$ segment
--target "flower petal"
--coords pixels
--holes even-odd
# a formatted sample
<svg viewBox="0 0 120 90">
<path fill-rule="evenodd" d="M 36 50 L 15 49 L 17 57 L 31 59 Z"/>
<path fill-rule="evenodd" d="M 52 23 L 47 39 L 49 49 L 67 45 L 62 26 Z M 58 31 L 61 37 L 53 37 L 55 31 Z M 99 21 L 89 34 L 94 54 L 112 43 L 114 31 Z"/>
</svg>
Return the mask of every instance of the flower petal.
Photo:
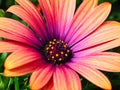
<svg viewBox="0 0 120 90">
<path fill-rule="evenodd" d="M 104 51 L 110 49 L 120 46 L 120 42 L 119 44 L 120 40 L 120 38 L 116 39 L 112 41 L 107 42 L 94 47 L 83 50 L 82 51 L 74 52 L 74 57 L 84 57 L 84 56 L 92 54 L 92 53 Z"/>
<path fill-rule="evenodd" d="M 60 30 L 56 33 L 60 33 L 60 39 L 63 39 L 63 35 L 64 37 L 66 33 L 67 35 L 66 31 L 67 33 L 68 27 L 69 27 L 73 17 L 75 10 L 76 4 L 76 0 L 58 0 L 58 8 L 59 6 L 58 10 L 59 8 L 58 15 L 58 22 L 57 22 L 59 26 L 58 29 Z"/>
<path fill-rule="evenodd" d="M 57 38 L 59 38 L 59 33 L 62 39 L 64 32 L 67 28 L 71 21 L 73 17 L 75 9 L 76 0 L 39 0 L 39 2 L 44 14 L 49 28 L 48 27 L 49 31 L 49 34 L 51 34 L 52 38 L 54 34 L 56 37 Z M 72 4 L 72 8 L 71 6 Z"/>
<path fill-rule="evenodd" d="M 12 40 L 16 42 L 17 40 L 17 42 L 26 44 L 32 46 L 36 48 L 36 45 L 34 45 L 30 42 L 27 42 L 30 40 L 27 40 L 24 38 L 18 35 L 13 34 L 13 33 L 0 30 L 0 37 L 2 38 L 6 38 L 10 40 Z M 40 43 L 40 45 L 41 45 L 41 44 Z"/>
<path fill-rule="evenodd" d="M 35 32 L 40 36 L 43 34 L 44 35 L 48 36 L 45 34 L 47 33 L 46 28 L 46 26 L 43 19 L 41 14 L 39 12 L 36 6 L 33 4 L 28 0 L 21 0 L 23 1 L 19 0 L 16 0 L 17 3 L 20 4 L 21 7 L 25 9 L 23 10 L 27 10 L 26 11 L 30 16 L 31 17 L 32 17 L 35 22 L 33 23 L 37 22 L 36 23 L 38 27 L 38 29 L 35 29 Z M 28 18 L 28 17 L 27 16 L 27 18 Z M 31 20 L 31 22 L 32 22 L 32 21 Z M 43 39 L 43 38 L 42 37 L 42 39 Z M 44 39 L 45 39 L 45 38 L 44 37 Z M 42 33 L 42 34 L 41 34 L 41 33 Z"/>
<path fill-rule="evenodd" d="M 52 21 L 54 20 L 52 8 L 50 4 L 50 1 L 48 0 L 38 0 L 41 7 L 42 11 L 44 14 L 45 19 L 47 23 L 47 25 L 49 28 L 48 27 L 48 32 L 50 36 L 48 36 L 52 38 L 53 36 L 54 24 L 56 24 Z M 58 0 L 54 0 L 56 1 Z"/>
<path fill-rule="evenodd" d="M 111 83 L 109 81 L 106 76 L 105 76 L 99 71 L 98 70 L 91 67 L 89 67 L 89 65 L 81 63 L 82 64 L 78 63 L 67 63 L 68 66 L 79 73 L 81 75 L 94 84 L 106 90 L 111 90 L 112 86 L 111 88 Z"/>
<path fill-rule="evenodd" d="M 44 87 L 49 81 L 53 74 L 53 68 L 51 64 L 44 64 L 46 65 L 42 65 L 42 67 L 41 67 L 37 70 L 34 72 L 33 73 L 30 79 L 30 86 L 32 90 L 38 90 Z"/>
<path fill-rule="evenodd" d="M 0 38 L 2 35 L 5 39 L 6 38 L 8 37 L 8 40 L 9 38 L 9 36 L 7 36 L 7 32 L 9 35 L 11 34 L 16 36 L 13 37 L 17 36 L 15 37 L 19 37 L 23 40 L 20 40 L 20 41 L 31 45 L 36 47 L 37 46 L 38 46 L 40 42 L 39 41 L 31 30 L 24 25 L 19 22 L 12 19 L 6 18 L 0 18 L 0 27 L 1 31 L 0 29 L 1 33 L 0 36 L 1 34 Z M 12 38 L 14 39 L 12 40 L 18 40 L 16 39 Z M 4 35 L 5 33 L 5 37 Z M 32 44 L 31 42 L 32 40 Z"/>
<path fill-rule="evenodd" d="M 9 69 L 5 68 L 4 71 L 4 75 L 7 76 L 12 77 L 24 75 L 31 73 L 37 69 L 37 68 L 41 66 L 41 64 L 40 60 L 35 60 L 37 61 L 34 61 L 30 63 L 28 63 L 24 65 L 17 67 L 13 69 Z"/>
<path fill-rule="evenodd" d="M 79 28 L 90 14 L 91 12 L 92 11 L 93 11 L 97 4 L 98 0 L 84 0 L 82 4 L 80 5 L 75 14 L 71 23 L 70 29 L 68 29 L 68 33 L 66 30 L 67 34 L 66 33 L 67 37 L 65 38 L 67 42 L 71 39 L 68 37 L 71 37 L 74 33 L 75 32 L 76 32 L 78 28 L 79 30 Z"/>
<path fill-rule="evenodd" d="M 58 66 L 58 68 L 57 66 L 53 77 L 54 81 L 55 89 L 58 90 L 81 90 L 81 85 L 79 77 L 75 72 L 68 68 L 63 66 Z"/>
<path fill-rule="evenodd" d="M 118 22 L 112 21 L 108 21 L 104 23 L 96 30 L 97 31 L 93 33 L 81 41 L 77 44 L 72 47 L 73 51 L 81 50 L 85 49 L 84 50 L 91 47 L 98 46 L 103 43 L 108 42 L 114 40 L 118 38 L 120 38 L 120 23 Z"/>
<path fill-rule="evenodd" d="M 21 43 L 7 40 L 3 40 L 5 41 L 0 41 L 0 53 L 7 52 L 11 52 L 15 51 L 19 49 L 28 48 L 29 46 Z"/>
<path fill-rule="evenodd" d="M 72 45 L 73 45 L 77 42 L 81 40 L 87 36 L 91 33 L 97 28 L 101 25 L 108 16 L 110 12 L 111 8 L 111 4 L 107 2 L 103 3 L 96 7 L 93 11 L 81 26 L 78 30 L 77 28 L 77 30 L 74 34 L 73 37 L 70 38 L 70 40 L 69 44 Z"/>
<path fill-rule="evenodd" d="M 42 28 L 40 28 L 38 23 L 37 23 L 35 18 L 32 16 L 30 16 L 32 15 L 28 13 L 25 9 L 18 5 L 14 5 L 12 6 L 9 8 L 8 8 L 7 12 L 10 12 L 15 14 L 25 21 L 31 26 L 29 27 L 33 27 L 31 28 L 37 33 L 35 34 L 39 34 L 39 35 L 42 40 L 45 38 L 45 34 L 44 36 Z M 38 32 L 39 30 L 39 33 Z"/>
<path fill-rule="evenodd" d="M 47 84 L 41 89 L 39 90 L 56 90 L 54 88 L 53 79 L 52 77 Z"/>
<path fill-rule="evenodd" d="M 42 62 L 40 63 L 44 62 L 42 60 L 42 55 L 38 52 L 32 49 L 28 48 L 26 49 L 24 49 L 18 50 L 14 52 L 8 56 L 5 62 L 5 65 L 4 65 L 6 69 L 10 70 L 11 69 L 18 68 L 16 67 L 21 67 L 27 64 L 29 64 L 35 61 Z"/>
<path fill-rule="evenodd" d="M 78 63 L 84 63 L 88 65 L 93 67 L 94 68 L 95 68 L 106 71 L 113 72 L 120 72 L 120 54 L 111 52 L 99 52 L 101 53 L 96 53 L 92 55 L 86 57 L 80 58 L 76 58 L 74 61 Z"/>
<path fill-rule="evenodd" d="M 30 49 L 24 49 L 22 50 L 18 50 L 14 52 L 10 55 L 8 57 L 5 62 L 5 68 L 4 72 L 5 76 L 19 76 L 27 74 L 32 72 L 43 64 L 43 60 L 41 55 L 34 50 Z"/>
</svg>

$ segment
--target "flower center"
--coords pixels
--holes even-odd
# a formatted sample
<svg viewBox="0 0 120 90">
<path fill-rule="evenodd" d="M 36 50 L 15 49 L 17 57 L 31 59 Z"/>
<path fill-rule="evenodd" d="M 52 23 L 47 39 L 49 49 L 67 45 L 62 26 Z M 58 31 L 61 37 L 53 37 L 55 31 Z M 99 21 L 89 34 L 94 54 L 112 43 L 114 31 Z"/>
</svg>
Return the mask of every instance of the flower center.
<svg viewBox="0 0 120 90">
<path fill-rule="evenodd" d="M 47 61 L 52 63 L 55 64 L 59 64 L 57 65 L 62 64 L 70 60 L 71 56 L 72 56 L 70 48 L 68 46 L 64 41 L 53 39 L 53 40 L 48 42 L 45 47 L 45 51 L 44 49 L 45 53 L 45 56 Z"/>
</svg>

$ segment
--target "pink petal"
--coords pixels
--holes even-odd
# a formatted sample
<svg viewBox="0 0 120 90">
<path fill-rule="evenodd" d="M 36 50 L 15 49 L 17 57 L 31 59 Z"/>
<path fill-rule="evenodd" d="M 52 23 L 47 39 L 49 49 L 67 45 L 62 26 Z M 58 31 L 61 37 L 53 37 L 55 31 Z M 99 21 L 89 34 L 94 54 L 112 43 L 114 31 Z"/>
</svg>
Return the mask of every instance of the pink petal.
<svg viewBox="0 0 120 90">
<path fill-rule="evenodd" d="M 69 28 L 68 32 L 66 36 L 68 37 L 65 38 L 67 42 L 71 39 L 69 37 L 73 36 L 74 32 L 76 32 L 80 27 L 83 23 L 88 17 L 90 15 L 91 11 L 93 11 L 97 4 L 98 0 L 84 0 L 83 2 L 77 10 L 75 14 L 71 23 L 70 30 Z"/>
<path fill-rule="evenodd" d="M 54 88 L 53 79 L 52 77 L 47 84 L 41 89 L 39 90 L 56 90 Z"/>
<path fill-rule="evenodd" d="M 42 65 L 42 67 L 41 67 L 37 70 L 34 72 L 33 73 L 30 79 L 30 86 L 32 90 L 38 90 L 44 87 L 49 81 L 53 74 L 53 69 L 52 65 L 48 64 L 50 65 L 45 64 L 47 65 Z"/>
<path fill-rule="evenodd" d="M 111 83 L 109 81 L 106 76 L 105 76 L 99 71 L 98 70 L 91 67 L 89 67 L 89 65 L 81 63 L 82 64 L 78 63 L 68 63 L 67 65 L 71 68 L 76 71 L 81 75 L 94 84 L 100 87 L 101 88 L 105 89 L 106 90 L 111 90 L 112 86 L 111 88 Z"/>
<path fill-rule="evenodd" d="M 58 0 L 58 20 L 57 24 L 58 22 L 58 27 L 59 31 L 56 33 L 60 33 L 60 40 L 62 38 L 63 40 L 63 36 L 66 36 L 64 35 L 68 33 L 66 33 L 68 29 L 68 27 L 69 27 L 73 17 L 76 5 L 76 0 Z"/>
<path fill-rule="evenodd" d="M 0 41 L 0 53 L 5 52 L 11 52 L 15 51 L 19 49 L 27 48 L 30 47 L 21 43 L 16 42 L 7 40 L 3 40 L 5 41 Z"/>
<path fill-rule="evenodd" d="M 104 51 L 110 49 L 120 46 L 120 42 L 119 44 L 120 40 L 120 38 L 116 39 L 112 41 L 111 41 L 98 45 L 94 47 L 88 48 L 84 50 L 80 51 L 74 53 L 74 57 L 81 57 L 92 54 L 93 53 Z"/>
<path fill-rule="evenodd" d="M 49 0 L 38 0 L 42 10 L 44 14 L 45 19 L 47 23 L 48 28 L 48 32 L 51 38 L 52 37 L 53 37 L 54 24 L 57 24 L 53 22 L 55 21 L 53 21 L 54 19 L 53 12 L 51 7 L 50 2 Z M 54 0 L 56 1 L 58 0 Z"/>
<path fill-rule="evenodd" d="M 35 22 L 34 23 L 36 22 L 37 26 L 38 24 L 38 29 L 35 29 L 35 31 L 40 37 L 42 31 L 43 35 L 46 35 L 47 33 L 45 26 L 46 28 L 46 26 L 43 19 L 41 14 L 39 12 L 36 6 L 33 4 L 28 0 L 16 0 L 17 3 L 20 4 L 21 7 L 32 17 Z M 28 17 L 27 16 L 27 18 L 28 18 Z M 32 21 L 31 20 L 31 22 L 32 22 Z M 45 39 L 45 38 L 44 37 L 44 39 Z"/>
<path fill-rule="evenodd" d="M 99 27 L 105 20 L 108 16 L 110 12 L 111 8 L 111 4 L 107 2 L 103 3 L 96 7 L 93 11 L 81 26 L 78 30 L 77 28 L 77 30 L 73 36 L 73 37 L 70 38 L 70 40 L 69 44 L 72 45 L 81 40 L 91 33 L 91 32 L 95 31 L 95 29 Z"/>
<path fill-rule="evenodd" d="M 106 71 L 113 72 L 120 72 L 120 54 L 111 52 L 102 52 L 100 53 L 96 53 L 92 55 L 86 57 L 73 59 L 74 61 L 75 62 L 80 63 L 84 63 L 94 68 L 95 68 Z"/>
<path fill-rule="evenodd" d="M 8 32 L 0 30 L 0 37 L 9 39 L 15 41 L 20 42 L 18 43 L 22 43 L 35 47 L 36 49 L 36 45 L 32 44 L 34 43 L 28 42 L 29 41 L 20 36 L 13 34 L 10 32 Z M 40 45 L 41 45 L 41 44 L 40 43 Z"/>
<path fill-rule="evenodd" d="M 17 21 L 7 18 L 0 18 L 0 30 L 1 28 L 0 33 L 1 31 L 0 36 L 1 34 L 0 38 L 2 36 L 5 38 L 7 38 L 7 36 L 9 40 L 9 37 L 12 38 L 12 37 L 8 36 L 7 35 L 8 32 L 8 35 L 13 34 L 11 35 L 16 35 L 14 37 L 16 36 L 17 37 L 21 38 L 23 41 L 20 40 L 20 41 L 31 45 L 37 47 L 35 46 L 39 45 L 40 42 L 39 41 L 36 37 L 32 31 L 33 30 L 31 30 L 24 25 Z M 14 38 L 11 40 L 18 40 Z M 4 35 L 5 33 L 5 37 Z"/>
<path fill-rule="evenodd" d="M 36 33 L 37 35 L 37 32 L 42 40 L 46 39 L 45 38 L 45 34 L 44 36 L 42 28 L 39 27 L 39 23 L 37 23 L 35 18 L 33 17 L 35 16 L 30 16 L 32 15 L 28 13 L 25 9 L 20 6 L 16 5 L 11 6 L 10 8 L 8 8 L 7 12 L 10 12 L 15 14 L 21 18 L 25 21 L 31 26 L 29 27 L 33 27 L 32 28 Z M 40 33 L 38 33 L 38 32 L 39 32 Z M 46 36 L 47 38 L 47 35 Z"/>
<path fill-rule="evenodd" d="M 108 21 L 104 23 L 96 30 L 97 31 L 93 33 L 81 41 L 77 44 L 72 47 L 73 51 L 83 50 L 84 49 L 96 46 L 98 46 L 103 43 L 114 40 L 118 38 L 120 38 L 120 23 L 118 22 L 112 21 Z"/>
<path fill-rule="evenodd" d="M 49 31 L 49 32 L 53 38 L 53 34 L 54 36 L 55 34 L 56 38 L 60 38 L 58 37 L 59 35 L 59 33 L 62 38 L 64 33 L 65 33 L 64 30 L 66 30 L 68 27 L 73 17 L 75 8 L 76 0 L 63 0 L 65 1 L 61 0 L 39 0 L 39 2 L 44 14 L 49 28 L 48 27 Z M 72 8 L 71 6 L 72 4 Z"/>
<path fill-rule="evenodd" d="M 54 81 L 55 89 L 58 90 L 81 90 L 81 85 L 79 76 L 73 71 L 70 69 L 66 67 L 62 66 L 58 66 L 58 68 L 57 66 L 53 77 Z"/>
<path fill-rule="evenodd" d="M 42 55 L 38 52 L 32 49 L 28 48 L 26 49 L 24 49 L 18 50 L 14 52 L 8 56 L 5 62 L 5 65 L 4 65 L 6 69 L 10 70 L 13 69 L 18 68 L 24 66 L 27 68 L 29 67 L 28 64 L 35 62 L 33 61 L 41 62 L 42 64 L 43 60 L 42 62 L 43 58 L 42 60 Z"/>
</svg>

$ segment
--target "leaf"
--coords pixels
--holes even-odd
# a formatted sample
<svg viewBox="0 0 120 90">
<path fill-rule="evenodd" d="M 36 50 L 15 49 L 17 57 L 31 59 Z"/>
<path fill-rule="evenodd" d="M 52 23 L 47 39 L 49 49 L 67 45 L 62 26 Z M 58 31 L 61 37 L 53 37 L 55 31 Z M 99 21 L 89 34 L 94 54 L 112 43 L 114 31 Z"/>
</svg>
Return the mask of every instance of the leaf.
<svg viewBox="0 0 120 90">
<path fill-rule="evenodd" d="M 0 17 L 4 17 L 5 15 L 5 11 L 2 9 L 0 9 Z"/>
</svg>

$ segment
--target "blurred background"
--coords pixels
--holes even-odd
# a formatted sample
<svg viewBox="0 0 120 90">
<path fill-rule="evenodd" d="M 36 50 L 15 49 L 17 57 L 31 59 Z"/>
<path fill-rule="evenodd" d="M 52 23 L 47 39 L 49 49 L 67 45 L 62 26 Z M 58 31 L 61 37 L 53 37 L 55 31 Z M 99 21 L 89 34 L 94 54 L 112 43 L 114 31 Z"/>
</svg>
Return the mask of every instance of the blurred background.
<svg viewBox="0 0 120 90">
<path fill-rule="evenodd" d="M 12 78 L 6 77 L 3 75 L 4 66 L 4 62 L 6 58 L 8 55 L 8 53 L 4 53 L 0 54 L 0 90 L 30 90 L 29 85 L 29 76 L 31 75 L 20 76 L 22 77 L 16 77 Z M 0 0 L 0 17 L 7 17 L 12 18 L 18 20 L 24 24 L 28 25 L 18 17 L 17 16 L 10 13 L 7 13 L 5 12 L 11 5 L 18 4 L 14 1 L 16 0 Z M 120 0 L 99 0 L 99 4 L 103 2 L 107 2 L 105 1 L 112 3 L 112 10 L 108 18 L 106 19 L 108 20 L 112 20 L 119 21 L 120 23 Z M 109 79 L 111 81 L 113 88 L 113 90 L 120 90 L 120 73 L 113 73 L 103 72 Z M 88 81 L 82 77 L 80 76 L 82 82 L 83 90 L 103 90 L 99 88 Z M 107 51 L 117 52 L 120 53 L 120 47 L 115 48 Z M 82 1 L 83 0 L 77 0 L 77 5 L 76 9 L 79 6 Z M 35 5 L 39 5 L 38 4 L 37 0 L 31 0 Z M 0 40 L 3 40 L 1 37 Z"/>
</svg>

